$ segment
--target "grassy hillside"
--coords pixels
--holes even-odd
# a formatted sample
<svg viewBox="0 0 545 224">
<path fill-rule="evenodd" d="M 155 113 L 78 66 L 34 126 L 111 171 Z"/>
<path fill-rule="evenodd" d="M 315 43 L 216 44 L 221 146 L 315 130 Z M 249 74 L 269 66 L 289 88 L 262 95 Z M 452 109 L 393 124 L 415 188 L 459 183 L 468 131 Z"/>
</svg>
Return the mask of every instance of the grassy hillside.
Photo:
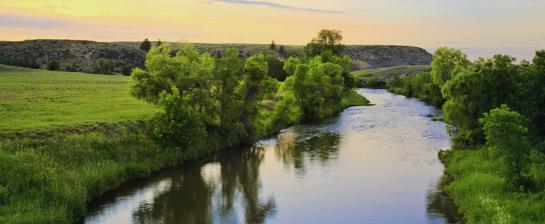
<svg viewBox="0 0 545 224">
<path fill-rule="evenodd" d="M 369 87 L 376 87 L 385 86 L 386 82 L 390 80 L 396 76 L 403 75 L 414 75 L 418 74 L 423 71 L 430 69 L 430 65 L 410 65 L 406 66 L 398 66 L 382 68 L 366 69 L 355 71 L 352 74 L 361 81 L 359 85 Z"/>
<path fill-rule="evenodd" d="M 129 95 L 128 88 L 130 78 L 125 76 L 97 75 L 69 72 L 55 72 L 29 69 L 0 65 L 0 134 L 9 132 L 33 130 L 44 130 L 52 128 L 104 122 L 117 122 L 129 120 L 135 120 L 147 118 L 155 109 L 148 104 L 137 100 Z"/>
</svg>

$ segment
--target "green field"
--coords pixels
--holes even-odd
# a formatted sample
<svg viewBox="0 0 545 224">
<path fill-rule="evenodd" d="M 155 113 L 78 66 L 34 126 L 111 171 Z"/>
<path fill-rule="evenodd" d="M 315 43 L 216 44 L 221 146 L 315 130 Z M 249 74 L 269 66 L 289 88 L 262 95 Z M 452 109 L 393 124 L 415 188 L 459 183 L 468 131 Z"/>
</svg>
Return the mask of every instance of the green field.
<svg viewBox="0 0 545 224">
<path fill-rule="evenodd" d="M 421 72 L 430 68 L 430 65 L 410 65 L 408 66 L 399 66 L 383 68 L 367 69 L 355 71 L 352 73 L 357 77 L 365 78 L 370 77 L 377 76 L 379 80 L 388 80 L 392 78 L 396 75 L 408 75 L 417 74 Z"/>
<path fill-rule="evenodd" d="M 82 73 L 36 70 L 0 65 L 0 134 L 11 132 L 47 130 L 54 128 L 71 127 L 78 125 L 85 125 L 103 122 L 108 123 L 144 119 L 150 116 L 156 109 L 148 104 L 130 96 L 128 88 L 130 77 L 124 76 L 102 75 L 94 75 Z"/>
</svg>

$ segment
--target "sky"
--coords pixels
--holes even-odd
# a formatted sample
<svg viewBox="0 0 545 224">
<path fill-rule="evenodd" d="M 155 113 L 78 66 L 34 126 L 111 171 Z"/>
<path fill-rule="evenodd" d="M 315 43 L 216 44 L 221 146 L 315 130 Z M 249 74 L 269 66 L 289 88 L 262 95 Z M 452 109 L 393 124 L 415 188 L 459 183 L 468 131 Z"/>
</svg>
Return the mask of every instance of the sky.
<svg viewBox="0 0 545 224">
<path fill-rule="evenodd" d="M 204 43 L 269 43 L 273 40 L 278 44 L 303 45 L 313 38 L 320 29 L 333 29 L 342 30 L 345 44 L 385 44 L 418 46 L 432 51 L 438 47 L 446 46 L 463 49 L 472 58 L 497 53 L 506 53 L 522 58 L 530 58 L 535 50 L 545 49 L 545 0 L 321 0 L 119 0 L 0 0 L 0 40 L 53 39 L 82 39 L 100 41 L 140 41 L 147 37 L 152 40 L 197 42 Z"/>
</svg>

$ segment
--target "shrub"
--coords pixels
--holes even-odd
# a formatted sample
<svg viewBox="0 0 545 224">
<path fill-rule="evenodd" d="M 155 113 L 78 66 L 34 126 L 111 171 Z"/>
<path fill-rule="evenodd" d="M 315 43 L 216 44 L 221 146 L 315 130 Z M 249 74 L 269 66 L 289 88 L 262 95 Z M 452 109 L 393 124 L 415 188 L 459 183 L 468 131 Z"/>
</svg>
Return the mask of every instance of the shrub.
<svg viewBox="0 0 545 224">
<path fill-rule="evenodd" d="M 59 70 L 60 66 L 59 62 L 57 61 L 50 61 L 47 65 L 47 70 Z"/>
</svg>

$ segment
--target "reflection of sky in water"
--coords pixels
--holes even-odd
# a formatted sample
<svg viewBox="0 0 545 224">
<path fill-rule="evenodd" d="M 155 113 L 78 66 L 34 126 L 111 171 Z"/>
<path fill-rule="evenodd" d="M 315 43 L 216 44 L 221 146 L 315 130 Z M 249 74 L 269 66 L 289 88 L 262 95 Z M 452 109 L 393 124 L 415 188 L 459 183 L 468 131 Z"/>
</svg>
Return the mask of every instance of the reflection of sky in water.
<svg viewBox="0 0 545 224">
<path fill-rule="evenodd" d="M 363 90 L 359 91 L 377 105 L 370 107 L 353 107 L 346 110 L 338 117 L 288 128 L 273 138 L 261 140 L 252 148 L 226 150 L 206 160 L 163 173 L 128 191 L 122 191 L 98 208 L 86 219 L 86 223 L 125 223 L 133 217 L 132 222 L 148 223 L 153 221 L 161 223 L 388 223 L 444 223 L 443 209 L 432 207 L 441 204 L 435 189 L 442 174 L 442 166 L 437 158 L 437 150 L 450 146 L 450 139 L 446 132 L 444 123 L 431 121 L 427 114 L 440 115 L 440 111 L 417 101 L 388 93 L 383 90 Z"/>
</svg>

